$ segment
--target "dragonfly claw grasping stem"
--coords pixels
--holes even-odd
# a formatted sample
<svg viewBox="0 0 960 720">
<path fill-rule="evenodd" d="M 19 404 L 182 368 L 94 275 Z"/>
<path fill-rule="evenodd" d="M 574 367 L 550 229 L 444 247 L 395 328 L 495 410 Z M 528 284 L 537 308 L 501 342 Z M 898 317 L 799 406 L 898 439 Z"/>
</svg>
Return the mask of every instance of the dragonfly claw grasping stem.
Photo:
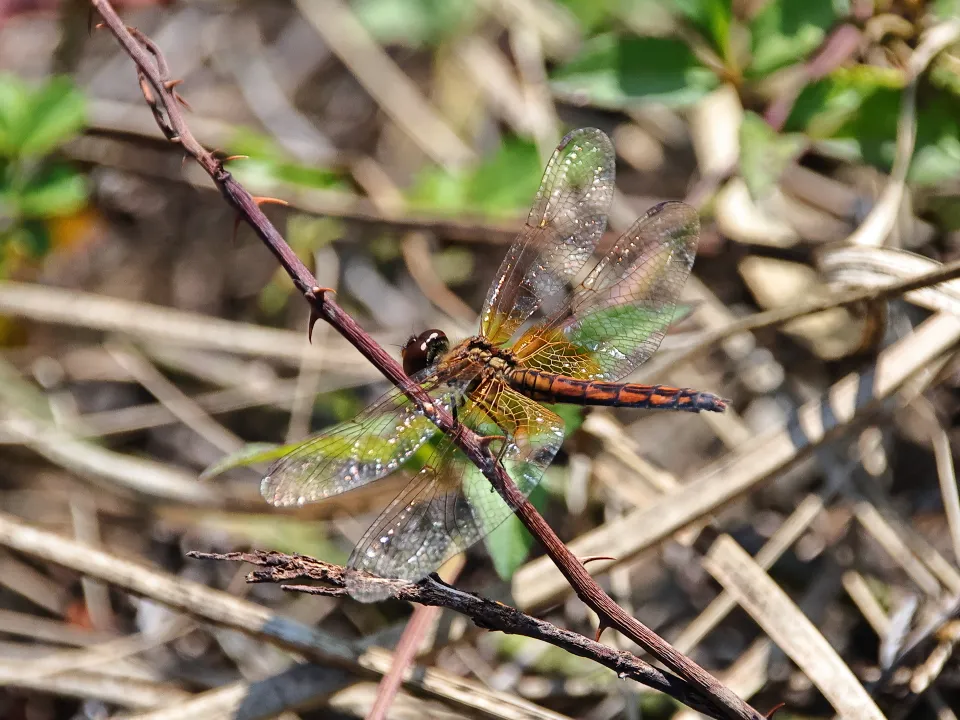
<svg viewBox="0 0 960 720">
<path fill-rule="evenodd" d="M 479 437 L 480 444 L 486 449 L 489 449 L 490 444 L 495 441 L 500 441 L 502 444 L 496 456 L 496 459 L 498 463 L 502 462 L 503 457 L 508 446 L 509 438 L 505 435 L 487 435 Z"/>
</svg>

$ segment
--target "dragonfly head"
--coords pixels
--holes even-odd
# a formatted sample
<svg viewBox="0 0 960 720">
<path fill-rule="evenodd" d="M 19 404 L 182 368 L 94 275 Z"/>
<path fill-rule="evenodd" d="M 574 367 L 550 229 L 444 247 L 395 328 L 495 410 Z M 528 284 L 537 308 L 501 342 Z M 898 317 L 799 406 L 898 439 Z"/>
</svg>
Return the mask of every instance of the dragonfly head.
<svg viewBox="0 0 960 720">
<path fill-rule="evenodd" d="M 405 373 L 411 376 L 435 364 L 439 359 L 449 348 L 449 342 L 447 336 L 441 331 L 433 329 L 410 337 L 401 350 L 402 365 Z"/>
</svg>

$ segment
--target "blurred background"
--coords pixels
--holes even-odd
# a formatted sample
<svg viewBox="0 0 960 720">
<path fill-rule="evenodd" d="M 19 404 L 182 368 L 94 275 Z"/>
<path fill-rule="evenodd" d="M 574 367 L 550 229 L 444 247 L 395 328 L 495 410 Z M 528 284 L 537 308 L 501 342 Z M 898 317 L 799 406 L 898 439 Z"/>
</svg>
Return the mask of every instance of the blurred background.
<svg viewBox="0 0 960 720">
<path fill-rule="evenodd" d="M 956 0 L 274 0 L 128 0 L 115 3 L 123 18 L 158 43 L 190 108 L 186 119 L 200 143 L 237 158 L 227 165 L 253 195 L 283 200 L 263 209 L 343 306 L 394 355 L 410 335 L 437 326 L 456 339 L 473 334 L 487 287 L 531 203 L 547 158 L 565 131 L 595 125 L 611 135 L 617 151 L 618 189 L 603 246 L 657 201 L 683 198 L 700 210 L 703 228 L 694 274 L 681 296 L 686 313 L 632 380 L 694 386 L 732 399 L 725 415 L 566 409 L 567 441 L 532 499 L 577 555 L 613 555 L 589 567 L 618 602 L 765 712 L 785 702 L 777 717 L 957 718 L 960 666 L 952 653 L 960 633 L 960 506 L 953 463 L 958 408 L 959 283 L 873 299 L 706 342 L 724 327 L 755 312 L 792 307 L 845 288 L 879 288 L 960 260 L 960 35 Z M 409 478 L 403 473 L 332 501 L 279 511 L 261 501 L 255 469 L 235 469 L 217 481 L 198 482 L 200 471 L 249 443 L 287 443 L 355 414 L 389 385 L 323 322 L 306 343 L 307 307 L 266 249 L 234 215 L 206 175 L 163 138 L 140 92 L 133 64 L 83 0 L 0 0 L 0 718 L 370 717 L 393 658 L 372 646 L 394 649 L 413 608 L 296 595 L 243 581 L 250 566 L 187 559 L 187 550 L 272 549 L 343 562 L 365 528 Z M 408 628 L 419 668 L 380 718 L 695 718 L 669 699 L 543 643 L 481 631 L 451 613 L 430 613 Z M 456 583 L 592 637 L 598 623 L 513 519 L 443 572 Z M 340 663 L 280 648 L 278 620 L 325 651 L 344 647 Z M 607 630 L 604 643 L 637 652 L 631 642 Z"/>
</svg>

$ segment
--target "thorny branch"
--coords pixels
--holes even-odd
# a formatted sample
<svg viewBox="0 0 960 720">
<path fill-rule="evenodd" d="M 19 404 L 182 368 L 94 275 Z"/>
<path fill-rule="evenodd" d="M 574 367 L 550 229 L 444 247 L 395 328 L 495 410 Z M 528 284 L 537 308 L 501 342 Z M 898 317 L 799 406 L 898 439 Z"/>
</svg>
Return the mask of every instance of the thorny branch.
<svg viewBox="0 0 960 720">
<path fill-rule="evenodd" d="M 592 578 L 580 560 L 569 551 L 534 507 L 518 489 L 478 435 L 462 425 L 455 424 L 450 414 L 433 403 L 426 391 L 407 377 L 398 363 L 365 332 L 323 289 L 261 210 L 257 202 L 229 173 L 218 158 L 195 139 L 183 117 L 182 101 L 174 88 L 180 83 L 170 77 L 166 63 L 158 47 L 141 33 L 124 25 L 108 0 L 91 0 L 93 6 L 136 65 L 141 87 L 161 130 L 171 142 L 179 144 L 211 177 L 227 201 L 253 229 L 276 257 L 311 307 L 311 326 L 318 319 L 326 320 L 390 381 L 396 386 L 443 432 L 452 438 L 457 446 L 482 472 L 495 489 L 515 511 L 527 530 L 544 545 L 547 553 L 582 601 L 598 614 L 602 627 L 614 628 L 635 642 L 690 685 L 721 717 L 745 720 L 761 720 L 762 716 L 710 674 L 620 607 Z"/>
<path fill-rule="evenodd" d="M 456 589 L 445 583 L 434 574 L 414 584 L 367 575 L 368 581 L 389 587 L 398 599 L 423 605 L 451 609 L 471 619 L 478 627 L 537 639 L 598 663 L 616 672 L 621 679 L 632 679 L 662 692 L 711 717 L 719 717 L 714 709 L 691 691 L 690 686 L 675 676 L 658 670 L 629 652 L 616 650 L 579 634 L 533 617 L 507 605 Z M 346 596 L 344 577 L 347 568 L 297 554 L 291 555 L 275 552 L 254 551 L 223 553 L 188 552 L 193 558 L 247 562 L 262 568 L 248 574 L 247 581 L 253 583 L 286 583 L 297 580 L 319 581 L 325 585 L 284 584 L 280 586 L 287 591 L 326 596 Z"/>
</svg>

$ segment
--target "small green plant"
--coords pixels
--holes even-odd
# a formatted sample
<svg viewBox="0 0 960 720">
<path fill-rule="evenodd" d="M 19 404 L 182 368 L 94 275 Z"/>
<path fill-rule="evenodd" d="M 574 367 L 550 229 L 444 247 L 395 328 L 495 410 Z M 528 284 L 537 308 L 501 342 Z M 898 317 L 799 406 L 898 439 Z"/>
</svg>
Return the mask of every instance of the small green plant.
<svg viewBox="0 0 960 720">
<path fill-rule="evenodd" d="M 19 78 L 9 75 L 0 75 L 0 277 L 8 275 L 23 258 L 38 258 L 46 254 L 51 244 L 48 224 L 50 220 L 75 213 L 86 205 L 88 193 L 85 177 L 54 156 L 57 150 L 82 130 L 85 124 L 85 104 L 83 96 L 67 78 L 53 78 L 40 87 L 33 88 Z"/>
<path fill-rule="evenodd" d="M 863 162 L 888 172 L 895 154 L 898 112 L 908 73 L 894 61 L 887 67 L 872 63 L 871 57 L 895 55 L 886 35 L 876 40 L 862 27 L 866 21 L 853 16 L 849 0 L 768 0 L 746 6 L 726 0 L 608 0 L 608 17 L 593 23 L 600 33 L 587 39 L 578 55 L 553 70 L 551 83 L 556 95 L 583 104 L 617 110 L 653 103 L 688 109 L 723 83 L 736 89 L 748 114 L 741 131 L 741 174 L 754 198 L 762 195 L 775 185 L 783 169 L 814 145 L 821 154 L 852 162 Z M 960 89 L 954 48 L 933 64 L 920 86 L 917 108 L 917 141 L 907 181 L 914 190 L 960 179 Z M 956 13 L 956 0 L 942 0 L 921 9 L 906 39 L 915 44 L 923 28 Z M 785 105 L 783 118 L 766 117 L 765 109 L 796 90 L 798 97 Z M 838 40 L 852 37 L 858 41 L 848 47 Z"/>
</svg>

